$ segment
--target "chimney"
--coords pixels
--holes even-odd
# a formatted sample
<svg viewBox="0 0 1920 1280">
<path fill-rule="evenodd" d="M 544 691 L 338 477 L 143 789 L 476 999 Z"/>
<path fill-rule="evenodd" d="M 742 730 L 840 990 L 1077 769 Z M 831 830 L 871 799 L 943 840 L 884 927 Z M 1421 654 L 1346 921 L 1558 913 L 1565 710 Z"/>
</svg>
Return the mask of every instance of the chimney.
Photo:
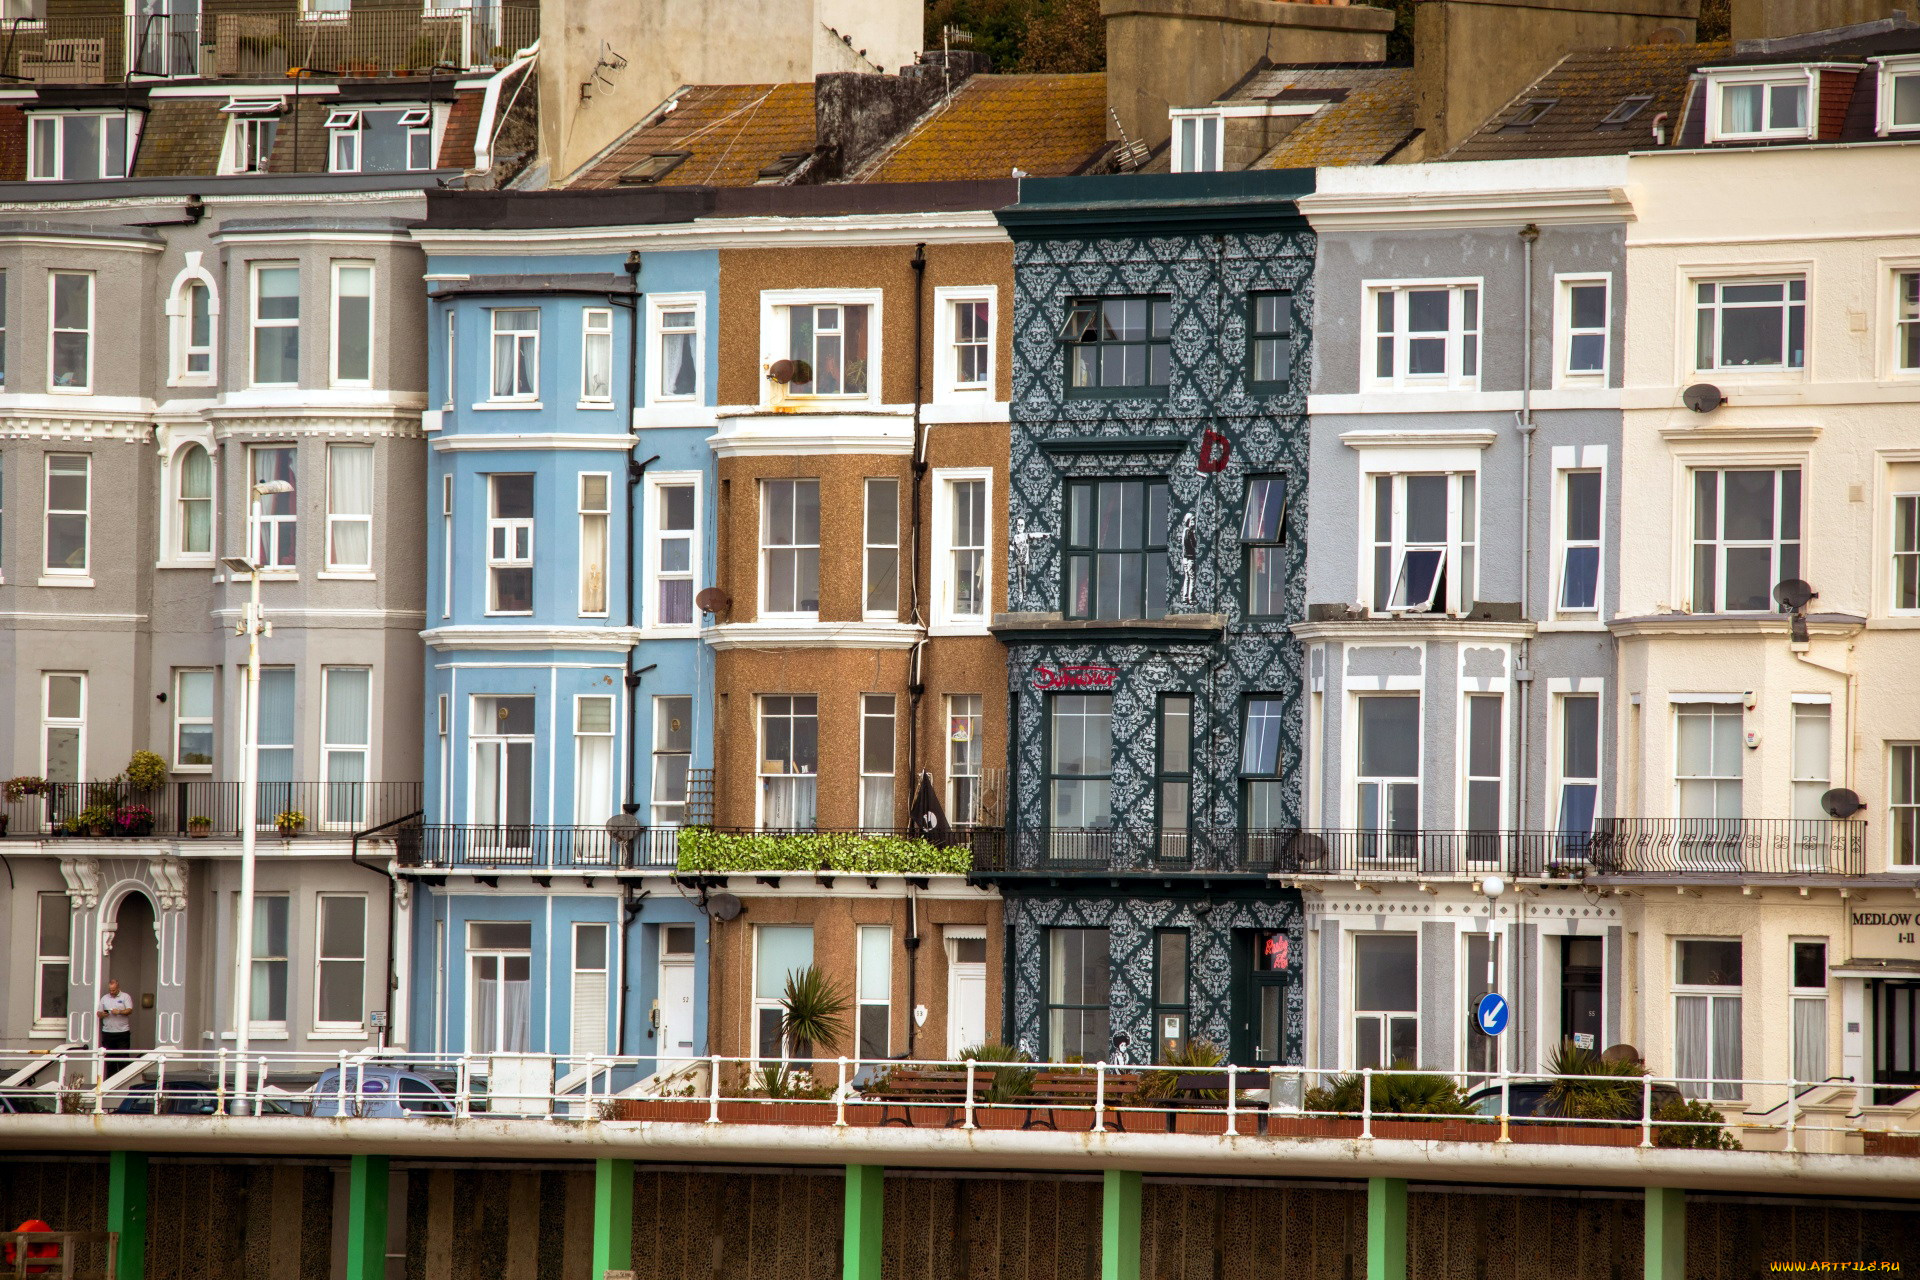
<svg viewBox="0 0 1920 1280">
<path fill-rule="evenodd" d="M 838 72 L 815 76 L 816 151 L 806 181 L 829 182 L 845 178 L 914 126 L 922 117 L 985 65 L 983 55 L 957 51 L 926 56 L 897 75 Z"/>
<path fill-rule="evenodd" d="M 1415 126 L 1422 130 L 1419 153 L 1400 156 L 1402 160 L 1436 159 L 1473 134 L 1499 110 L 1567 53 L 1579 50 L 1652 43 L 1678 35 L 1686 41 L 1693 41 L 1700 0 L 1425 0 L 1416 10 L 1414 41 Z"/>
<path fill-rule="evenodd" d="M 1241 81 L 1263 57 L 1275 64 L 1318 62 L 1382 62 L 1393 11 L 1339 0 L 1325 3 L 1283 3 L 1278 0 L 1102 0 L 1107 56 L 1107 94 L 1110 111 L 1129 140 L 1156 146 L 1170 137 L 1169 108 L 1203 106 Z"/>
</svg>

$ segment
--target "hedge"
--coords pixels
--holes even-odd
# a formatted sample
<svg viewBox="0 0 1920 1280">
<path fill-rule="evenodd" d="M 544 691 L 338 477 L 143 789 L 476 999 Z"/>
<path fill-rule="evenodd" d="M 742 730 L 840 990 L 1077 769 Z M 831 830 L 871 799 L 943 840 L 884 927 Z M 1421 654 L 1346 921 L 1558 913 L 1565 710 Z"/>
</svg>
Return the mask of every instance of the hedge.
<svg viewBox="0 0 1920 1280">
<path fill-rule="evenodd" d="M 966 874 L 972 867 L 967 846 L 937 847 L 919 838 L 851 833 L 808 833 L 788 834 L 719 832 L 701 828 L 684 828 L 679 832 L 676 864 L 679 871 L 727 873 L 831 871 L 874 874 Z"/>
</svg>

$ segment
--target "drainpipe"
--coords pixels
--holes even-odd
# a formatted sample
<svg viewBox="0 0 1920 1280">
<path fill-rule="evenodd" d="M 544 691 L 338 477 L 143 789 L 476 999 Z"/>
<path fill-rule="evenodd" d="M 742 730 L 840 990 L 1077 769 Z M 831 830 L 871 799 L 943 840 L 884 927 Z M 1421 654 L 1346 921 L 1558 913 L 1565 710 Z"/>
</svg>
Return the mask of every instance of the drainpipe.
<svg viewBox="0 0 1920 1280">
<path fill-rule="evenodd" d="M 424 813 L 422 809 L 378 825 L 352 833 L 349 858 L 357 865 L 386 878 L 388 882 L 387 940 L 386 944 L 387 974 L 386 987 L 388 1011 L 391 1016 L 392 994 L 398 989 L 397 966 L 395 957 L 397 880 L 391 871 L 361 861 L 358 855 L 358 845 L 361 839 L 423 817 Z M 391 1041 L 399 1030 L 390 1015 L 386 1038 Z"/>
<path fill-rule="evenodd" d="M 643 261 L 638 249 L 630 250 L 623 267 L 630 279 L 630 315 L 626 429 L 637 437 L 630 449 L 626 503 L 627 542 L 626 555 L 626 625 L 630 633 L 637 626 L 637 568 L 636 509 L 637 492 L 648 466 L 660 459 L 658 453 L 642 461 L 635 459 L 639 445 L 633 419 L 637 411 L 638 361 L 638 340 L 640 324 L 638 281 Z M 658 664 L 637 670 L 638 640 L 629 646 L 625 684 L 627 692 L 627 763 L 625 796 L 621 810 L 628 815 L 637 814 L 637 691 L 642 676 Z"/>
<path fill-rule="evenodd" d="M 1523 246 L 1523 351 L 1521 371 L 1521 406 L 1516 425 L 1523 442 L 1522 518 L 1520 523 L 1521 599 L 1523 621 L 1532 622 L 1531 595 L 1532 568 L 1531 541 L 1532 479 L 1535 427 L 1531 412 L 1534 298 L 1533 275 L 1535 245 L 1541 232 L 1536 224 L 1529 223 L 1519 231 Z M 1516 831 L 1524 828 L 1530 772 L 1530 693 L 1532 681 L 1530 638 L 1522 638 L 1515 678 L 1518 702 L 1516 777 L 1514 810 Z"/>
<path fill-rule="evenodd" d="M 913 273 L 913 389 L 912 424 L 914 443 L 912 479 L 909 569 L 910 621 L 916 628 L 925 626 L 921 607 L 919 568 L 922 534 L 921 488 L 928 466 L 926 456 L 926 434 L 921 418 L 924 387 L 922 349 L 924 330 L 924 289 L 926 266 L 925 243 L 917 244 L 910 263 Z M 918 777 L 918 712 L 924 688 L 924 634 L 910 653 L 908 678 L 909 718 L 907 775 L 910 805 Z M 909 955 L 909 979 L 912 983 L 912 959 Z M 910 1025 L 909 1042 L 913 1039 Z"/>
</svg>

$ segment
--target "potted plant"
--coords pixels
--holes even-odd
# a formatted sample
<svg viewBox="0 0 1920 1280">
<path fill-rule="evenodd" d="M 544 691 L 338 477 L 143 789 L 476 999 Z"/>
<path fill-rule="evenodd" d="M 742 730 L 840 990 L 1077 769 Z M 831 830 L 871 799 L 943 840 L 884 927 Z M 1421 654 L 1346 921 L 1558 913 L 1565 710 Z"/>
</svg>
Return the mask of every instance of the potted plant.
<svg viewBox="0 0 1920 1280">
<path fill-rule="evenodd" d="M 200 839 L 208 838 L 212 824 L 210 818 L 200 815 L 196 815 L 189 818 L 187 824 L 187 831 L 190 837 Z"/>
<path fill-rule="evenodd" d="M 95 803 L 83 808 L 73 821 L 77 825 L 77 829 L 95 837 L 106 837 L 114 834 L 114 825 L 117 812 L 116 806 L 110 803 Z"/>
<path fill-rule="evenodd" d="M 296 836 L 303 830 L 306 823 L 306 817 L 300 810 L 283 810 L 275 816 L 274 824 L 279 834 L 284 837 Z"/>
<path fill-rule="evenodd" d="M 155 790 L 165 785 L 168 771 L 164 758 L 152 751 L 142 750 L 134 752 L 123 774 L 129 783 L 137 789 L 145 791 Z"/>
<path fill-rule="evenodd" d="M 1037 1076 L 1034 1068 L 1022 1064 L 1031 1063 L 1032 1057 L 1025 1051 L 1001 1043 L 987 1042 L 962 1050 L 962 1062 L 970 1060 L 980 1064 L 1015 1064 L 993 1066 L 976 1076 L 977 1105 L 975 1115 L 976 1126 L 984 1128 L 1018 1128 L 1023 1122 L 1023 1112 L 1013 1105 L 1032 1092 Z M 985 1078 L 985 1089 L 978 1088 L 982 1074 Z"/>
<path fill-rule="evenodd" d="M 21 775 L 7 780 L 4 784 L 5 799 L 11 803 L 26 797 L 33 797 L 43 795 L 47 786 L 44 778 L 36 775 Z"/>
<path fill-rule="evenodd" d="M 133 837 L 142 837 L 152 835 L 156 825 L 155 815 L 147 806 L 136 804 L 122 805 L 115 811 L 113 825 L 116 834 Z"/>
</svg>

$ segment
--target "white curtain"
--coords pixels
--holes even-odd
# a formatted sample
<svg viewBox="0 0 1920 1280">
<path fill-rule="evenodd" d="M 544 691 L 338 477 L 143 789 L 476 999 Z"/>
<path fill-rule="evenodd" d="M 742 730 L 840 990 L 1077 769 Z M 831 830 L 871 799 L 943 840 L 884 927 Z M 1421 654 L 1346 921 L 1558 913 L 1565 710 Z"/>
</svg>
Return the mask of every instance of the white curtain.
<svg viewBox="0 0 1920 1280">
<path fill-rule="evenodd" d="M 696 372 L 694 360 L 696 347 L 695 334 L 670 332 L 662 335 L 662 350 L 664 366 L 662 381 L 662 392 L 669 395 L 692 395 L 696 387 Z"/>
<path fill-rule="evenodd" d="M 1710 1074 L 1708 996 L 1677 996 L 1675 1002 L 1675 1070 L 1681 1092 L 1692 1099 L 1706 1096 L 1707 1086 L 1699 1082 Z"/>
<path fill-rule="evenodd" d="M 1827 1000 L 1823 997 L 1798 997 L 1793 1000 L 1793 1076 L 1796 1081 L 1814 1082 L 1826 1079 L 1828 1073 L 1827 1058 Z"/>
<path fill-rule="evenodd" d="M 326 745 L 327 821 L 359 824 L 363 817 L 361 784 L 367 780 L 367 748 L 370 730 L 370 670 L 365 668 L 327 668 L 325 681 L 324 736 Z"/>
<path fill-rule="evenodd" d="M 614 812 L 613 787 L 613 736 L 583 733 L 576 736 L 575 793 L 574 824 L 583 827 L 596 827 L 605 822 Z"/>
<path fill-rule="evenodd" d="M 473 1044 L 478 1052 L 487 1052 L 494 1050 L 498 1045 L 499 1017 L 499 984 L 496 980 L 476 978 L 474 986 L 474 1025 L 471 1032 Z"/>
<path fill-rule="evenodd" d="M 374 452 L 370 445 L 334 445 L 329 448 L 330 477 L 329 498 L 330 532 L 329 563 L 336 567 L 370 567 L 370 547 Z"/>
<path fill-rule="evenodd" d="M 210 455 L 204 448 L 193 444 L 182 453 L 179 481 L 181 527 L 179 549 L 182 554 L 205 554 L 211 551 L 212 480 Z"/>
<path fill-rule="evenodd" d="M 763 826 L 768 829 L 812 830 L 816 822 L 817 779 L 812 776 L 774 777 L 765 780 L 766 789 L 763 819 Z"/>
<path fill-rule="evenodd" d="M 1728 86 L 1722 92 L 1723 112 L 1722 133 L 1755 133 L 1761 129 L 1761 108 L 1765 92 L 1764 86 L 1758 85 Z"/>
<path fill-rule="evenodd" d="M 531 1048 L 531 980 L 509 980 L 504 983 L 504 1005 L 501 1017 L 502 1037 L 497 1048 L 503 1052 L 528 1052 Z"/>
<path fill-rule="evenodd" d="M 1718 1082 L 1738 1081 L 1743 1071 L 1741 1001 L 1738 996 L 1717 996 L 1712 999 L 1713 1076 Z M 1718 1083 L 1714 1086 L 1713 1097 L 1720 1100 L 1733 1100 L 1742 1097 L 1742 1088 L 1736 1083 Z"/>
</svg>

